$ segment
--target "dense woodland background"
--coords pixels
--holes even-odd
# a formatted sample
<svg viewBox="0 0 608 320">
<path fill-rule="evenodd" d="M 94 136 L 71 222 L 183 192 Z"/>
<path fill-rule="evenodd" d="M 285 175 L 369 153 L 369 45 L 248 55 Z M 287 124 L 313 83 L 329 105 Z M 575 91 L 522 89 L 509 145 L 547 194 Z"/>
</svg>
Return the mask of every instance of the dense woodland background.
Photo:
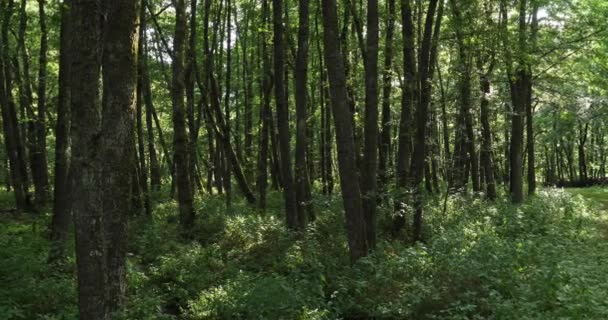
<svg viewBox="0 0 608 320">
<path fill-rule="evenodd" d="M 599 0 L 94 0 L 0 0 L 0 104 L 2 112 L 0 179 L 7 191 L 1 194 L 0 265 L 0 319 L 334 319 L 608 318 L 606 228 L 604 208 L 585 198 L 607 199 L 608 116 L 608 2 Z M 564 191 L 553 187 L 592 187 Z"/>
</svg>

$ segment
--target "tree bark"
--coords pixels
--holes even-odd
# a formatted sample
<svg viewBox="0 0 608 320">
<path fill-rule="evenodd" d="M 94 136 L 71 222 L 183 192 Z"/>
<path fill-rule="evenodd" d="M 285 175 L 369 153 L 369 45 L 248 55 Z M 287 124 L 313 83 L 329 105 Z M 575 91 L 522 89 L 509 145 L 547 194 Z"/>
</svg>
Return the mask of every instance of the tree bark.
<svg viewBox="0 0 608 320">
<path fill-rule="evenodd" d="M 391 98 L 393 75 L 392 77 L 394 27 L 396 11 L 395 6 L 395 0 L 387 0 L 388 9 L 387 16 L 384 55 L 384 66 L 382 78 L 383 87 L 382 90 L 382 109 L 381 132 L 379 152 L 379 165 L 378 190 L 384 193 L 388 180 L 388 169 L 390 161 L 391 140 L 392 134 Z"/>
<path fill-rule="evenodd" d="M 101 118 L 99 97 L 100 59 L 100 34 L 101 18 L 104 14 L 97 1 L 91 0 L 73 0 L 71 8 L 71 21 L 73 29 L 80 32 L 71 33 L 71 87 L 71 133 L 72 147 L 71 172 L 73 190 L 72 201 L 76 238 L 76 258 L 78 273 L 78 305 L 81 319 L 103 320 L 107 319 L 106 300 L 106 291 L 107 265 L 104 242 L 103 200 L 99 187 L 100 164 L 97 157 L 99 144 Z"/>
<path fill-rule="evenodd" d="M 38 86 L 37 91 L 38 95 L 37 106 L 38 111 L 36 121 L 36 142 L 35 153 L 32 157 L 37 169 L 33 171 L 36 188 L 36 203 L 38 207 L 42 207 L 46 204 L 49 192 L 48 187 L 48 178 L 46 148 L 46 100 L 47 66 L 48 36 L 48 32 L 46 20 L 45 5 L 45 0 L 38 0 L 39 8 L 40 44 L 39 59 Z"/>
<path fill-rule="evenodd" d="M 133 0 L 109 0 L 107 4 L 106 20 L 103 32 L 104 37 L 103 56 L 103 108 L 102 112 L 100 156 L 101 172 L 100 178 L 105 232 L 107 273 L 107 307 L 110 314 L 120 311 L 124 305 L 126 286 L 127 218 L 132 208 L 131 195 L 133 183 L 131 174 L 136 166 L 135 149 L 134 122 L 136 114 L 136 107 L 138 32 L 138 2 Z M 140 145 L 143 149 L 143 138 Z"/>
<path fill-rule="evenodd" d="M 296 196 L 298 228 L 304 228 L 311 214 L 312 206 L 309 189 L 310 189 L 307 165 L 308 131 L 308 115 L 307 90 L 308 68 L 309 34 L 309 0 L 299 0 L 298 45 L 295 70 L 295 89 L 296 115 L 296 148 L 295 171 Z"/>
<path fill-rule="evenodd" d="M 339 172 L 340 176 L 343 202 L 346 219 L 347 236 L 350 252 L 351 261 L 353 262 L 368 254 L 369 247 L 366 240 L 365 221 L 363 213 L 361 191 L 357 174 L 357 166 L 355 144 L 353 134 L 353 119 L 348 105 L 345 70 L 338 27 L 336 0 L 322 0 L 322 6 L 324 33 L 323 37 L 325 46 L 324 55 L 327 67 L 330 86 L 331 103 L 334 117 L 338 150 Z"/>
<path fill-rule="evenodd" d="M 190 174 L 190 167 L 188 151 L 189 145 L 188 137 L 186 127 L 186 112 L 184 103 L 185 83 L 184 67 L 185 53 L 186 23 L 185 0 L 175 0 L 175 7 L 176 16 L 173 49 L 174 56 L 172 64 L 172 80 L 171 93 L 173 109 L 174 145 L 174 161 L 176 173 L 178 200 L 180 215 L 180 223 L 186 234 L 192 226 L 195 216 L 195 212 L 193 205 L 192 184 Z"/>
<path fill-rule="evenodd" d="M 276 110 L 277 118 L 278 138 L 280 153 L 280 163 L 281 177 L 283 186 L 284 200 L 287 227 L 291 229 L 298 229 L 298 223 L 296 201 L 291 164 L 291 160 L 289 122 L 289 113 L 287 101 L 287 93 L 285 90 L 285 48 L 283 4 L 283 0 L 273 0 L 273 21 L 274 43 L 274 83 Z"/>
<path fill-rule="evenodd" d="M 367 27 L 365 60 L 365 125 L 364 148 L 363 171 L 361 175 L 362 179 L 362 190 L 364 215 L 366 226 L 366 236 L 369 249 L 373 249 L 376 245 L 377 195 L 378 142 L 378 49 L 379 37 L 378 4 L 378 0 L 368 0 L 367 7 Z"/>
<path fill-rule="evenodd" d="M 69 82 L 70 64 L 70 27 L 71 23 L 69 6 L 72 1 L 68 0 L 61 8 L 60 44 L 59 65 L 59 92 L 57 108 L 57 118 L 55 132 L 56 139 L 55 146 L 55 171 L 53 206 L 53 215 L 51 225 L 51 240 L 52 244 L 49 256 L 49 262 L 61 260 L 66 257 L 66 244 L 71 220 L 69 196 L 70 192 L 68 176 L 69 169 L 68 148 L 68 139 L 70 132 L 70 86 Z"/>
</svg>

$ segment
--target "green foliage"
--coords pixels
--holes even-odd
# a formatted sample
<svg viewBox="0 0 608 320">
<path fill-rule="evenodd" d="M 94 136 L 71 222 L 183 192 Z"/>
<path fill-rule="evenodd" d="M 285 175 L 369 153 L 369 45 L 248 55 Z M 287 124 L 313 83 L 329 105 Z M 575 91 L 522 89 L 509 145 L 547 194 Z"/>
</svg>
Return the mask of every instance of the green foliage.
<svg viewBox="0 0 608 320">
<path fill-rule="evenodd" d="M 170 202 L 157 206 L 151 219 L 140 217 L 131 222 L 132 235 L 128 268 L 128 305 L 121 319 L 326 319 L 367 317 L 406 319 L 505 319 L 608 318 L 608 266 L 604 263 L 608 257 L 608 222 L 599 207 L 579 195 L 557 189 L 546 189 L 517 208 L 504 199 L 491 204 L 482 200 L 460 196 L 449 196 L 445 213 L 442 202 L 433 201 L 426 207 L 426 242 L 415 246 L 383 237 L 374 253 L 350 266 L 339 199 L 319 197 L 315 200 L 318 218 L 303 234 L 294 234 L 285 230 L 282 217 L 271 214 L 244 213 L 236 203 L 233 210 L 242 214 L 226 215 L 222 199 L 205 199 L 200 205 L 201 213 L 196 222 L 197 235 L 194 242 L 185 243 L 178 236 L 175 204 Z M 3 285 L 0 291 L 0 319 L 72 319 L 76 317 L 74 277 L 72 272 L 51 272 L 45 260 L 49 245 L 37 227 L 33 232 L 31 227 L 44 221 L 35 219 L 17 220 L 5 217 L 0 230 L 0 274 Z M 387 219 L 390 211 L 382 207 L 380 223 Z M 602 189 L 596 188 L 585 191 L 602 195 Z M 271 198 L 280 198 L 280 194 L 271 194 Z"/>
<path fill-rule="evenodd" d="M 6 216 L 1 212 L 0 222 L 0 319 L 77 319 L 76 298 L 76 290 L 73 272 L 58 272 L 59 266 L 49 268 L 47 263 L 49 244 L 43 232 L 48 221 L 40 218 L 33 219 L 27 218 L 16 219 Z M 74 270 L 74 261 L 70 259 L 63 268 L 70 270 Z"/>
</svg>

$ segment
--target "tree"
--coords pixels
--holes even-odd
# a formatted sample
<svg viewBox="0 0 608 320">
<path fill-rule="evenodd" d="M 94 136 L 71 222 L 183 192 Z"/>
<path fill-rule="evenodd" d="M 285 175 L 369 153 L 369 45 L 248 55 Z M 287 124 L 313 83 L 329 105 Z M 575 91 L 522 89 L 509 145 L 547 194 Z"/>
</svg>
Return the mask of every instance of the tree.
<svg viewBox="0 0 608 320">
<path fill-rule="evenodd" d="M 66 2 L 61 8 L 60 44 L 59 73 L 59 86 L 57 110 L 57 118 L 55 132 L 56 137 L 55 150 L 55 171 L 53 205 L 53 216 L 51 226 L 51 239 L 53 243 L 52 249 L 49 255 L 49 260 L 52 261 L 65 258 L 65 249 L 71 218 L 69 193 L 70 195 L 69 180 L 69 163 L 68 150 L 70 123 L 70 97 L 71 93 L 69 88 L 70 62 L 69 46 L 70 44 L 70 2 Z"/>
<path fill-rule="evenodd" d="M 298 222 L 296 201 L 291 164 L 290 137 L 289 127 L 287 95 L 285 88 L 285 79 L 284 75 L 285 57 L 284 20 L 283 12 L 284 8 L 282 0 L 272 0 L 273 13 L 274 53 L 274 84 L 279 146 L 280 152 L 280 166 L 284 197 L 287 226 L 292 229 L 298 229 Z"/>
<path fill-rule="evenodd" d="M 358 176 L 354 174 L 357 170 L 355 145 L 353 133 L 353 123 L 352 116 L 347 103 L 346 79 L 341 44 L 339 35 L 336 0 L 322 0 L 323 23 L 324 57 L 327 66 L 330 89 L 331 105 L 334 120 L 338 153 L 339 170 L 346 221 L 347 235 L 351 260 L 353 262 L 366 255 L 369 249 L 366 237 L 365 222 L 363 211 L 361 191 Z"/>
<path fill-rule="evenodd" d="M 307 90 L 308 68 L 309 34 L 309 0 L 299 0 L 298 46 L 295 69 L 296 109 L 296 143 L 295 176 L 298 227 L 304 227 L 311 215 L 312 207 L 310 193 L 310 187 L 306 160 L 307 156 L 308 140 L 308 117 Z"/>
<path fill-rule="evenodd" d="M 195 212 L 193 206 L 192 184 L 190 173 L 190 167 L 188 149 L 188 136 L 186 130 L 185 110 L 184 99 L 185 81 L 184 70 L 186 26 L 185 5 L 184 0 L 176 0 L 175 5 L 176 16 L 175 23 L 175 31 L 173 47 L 173 53 L 171 91 L 173 110 L 173 119 L 174 137 L 173 141 L 174 151 L 174 161 L 177 181 L 176 181 L 181 224 L 186 233 L 191 228 L 195 217 Z"/>
</svg>

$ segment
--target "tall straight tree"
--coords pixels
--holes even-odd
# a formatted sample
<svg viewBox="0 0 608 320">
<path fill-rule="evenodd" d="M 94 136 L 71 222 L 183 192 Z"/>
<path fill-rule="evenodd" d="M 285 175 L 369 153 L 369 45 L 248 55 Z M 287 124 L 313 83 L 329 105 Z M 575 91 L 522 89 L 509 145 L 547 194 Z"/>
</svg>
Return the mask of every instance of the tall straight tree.
<svg viewBox="0 0 608 320">
<path fill-rule="evenodd" d="M 2 4 L 2 23 L 0 31 L 0 64 L 0 105 L 2 113 L 2 120 L 5 145 L 9 161 L 10 177 L 14 192 L 15 200 L 18 210 L 27 210 L 31 209 L 28 190 L 28 186 L 27 171 L 24 156 L 22 139 L 17 119 L 14 100 L 12 94 L 12 72 L 10 67 L 9 48 L 9 31 L 15 3 L 11 0 Z"/>
<path fill-rule="evenodd" d="M 80 30 L 71 34 L 71 62 L 70 66 L 71 110 L 71 129 L 72 151 L 71 165 L 73 193 L 71 207 L 74 217 L 76 241 L 76 256 L 78 276 L 78 304 L 81 319 L 107 319 L 106 300 L 106 265 L 103 231 L 103 206 L 101 194 L 99 190 L 99 162 L 97 158 L 98 138 L 100 134 L 100 95 L 99 91 L 100 65 L 100 51 L 101 18 L 104 14 L 96 0 L 73 0 L 71 8 L 71 21 L 73 30 Z"/>
<path fill-rule="evenodd" d="M 388 168 L 390 163 L 392 131 L 391 98 L 393 75 L 392 67 L 393 63 L 393 44 L 395 20 L 396 9 L 395 0 L 387 0 L 387 12 L 385 32 L 384 63 L 382 74 L 382 109 L 381 132 L 379 152 L 379 179 L 379 188 L 380 193 L 384 191 L 388 182 Z"/>
<path fill-rule="evenodd" d="M 283 187 L 287 226 L 291 229 L 297 229 L 298 225 L 296 201 L 291 164 L 290 137 L 289 126 L 289 114 L 287 98 L 287 94 L 285 86 L 285 47 L 284 24 L 284 5 L 282 0 L 272 0 L 274 43 L 274 84 L 279 146 L 280 152 L 280 168 Z"/>
<path fill-rule="evenodd" d="M 138 45 L 138 0 L 108 0 L 106 19 L 103 32 L 104 37 L 102 66 L 103 72 L 103 102 L 100 152 L 102 169 L 100 178 L 102 197 L 107 274 L 107 297 L 106 306 L 110 314 L 121 310 L 124 303 L 126 288 L 127 218 L 132 208 L 132 171 L 135 166 L 135 148 L 134 123 L 136 112 L 137 57 Z"/>
<path fill-rule="evenodd" d="M 193 204 L 192 185 L 190 174 L 190 169 L 188 149 L 188 137 L 186 127 L 186 113 L 184 101 L 185 85 L 184 63 L 185 57 L 186 21 L 185 0 L 175 0 L 175 7 L 176 16 L 175 23 L 175 30 L 173 46 L 172 77 L 171 93 L 173 109 L 174 147 L 174 163 L 176 172 L 178 201 L 180 216 L 180 222 L 183 228 L 186 232 L 191 228 L 195 215 Z"/>
<path fill-rule="evenodd" d="M 378 147 L 378 51 L 379 35 L 378 4 L 378 0 L 368 0 L 367 11 L 367 33 L 365 53 L 365 120 L 364 153 L 362 179 L 363 206 L 366 225 L 366 235 L 369 248 L 373 249 L 376 244 L 377 187 Z"/>
<path fill-rule="evenodd" d="M 324 56 L 327 68 L 330 88 L 331 103 L 334 119 L 338 153 L 339 171 L 346 220 L 347 236 L 351 261 L 353 262 L 368 254 L 369 249 L 366 237 L 365 224 L 361 192 L 358 176 L 357 159 L 353 130 L 353 119 L 348 103 L 346 78 L 338 24 L 337 7 L 335 0 L 322 0 Z"/>
<path fill-rule="evenodd" d="M 409 179 L 412 153 L 412 109 L 417 97 L 416 70 L 415 37 L 412 13 L 412 0 L 402 0 L 401 6 L 403 48 L 403 67 L 404 77 L 401 100 L 401 108 L 398 143 L 398 150 L 396 162 L 396 185 L 399 192 L 399 196 L 395 202 L 395 216 L 393 223 L 393 232 L 398 233 L 404 226 L 406 222 L 406 198 Z"/>
<path fill-rule="evenodd" d="M 269 128 L 270 117 L 271 117 L 270 105 L 272 86 L 272 77 L 271 64 L 267 49 L 267 38 L 266 33 L 262 33 L 260 42 L 262 61 L 261 100 L 260 111 L 260 124 L 258 156 L 257 169 L 257 179 L 256 186 L 258 190 L 259 197 L 258 208 L 264 210 L 266 207 L 266 194 L 268 181 L 268 165 L 269 137 L 270 133 Z M 264 29 L 267 26 L 269 18 L 269 8 L 267 0 L 262 0 L 262 25 Z"/>
<path fill-rule="evenodd" d="M 38 74 L 37 107 L 38 110 L 36 122 L 36 131 L 35 164 L 39 168 L 32 173 L 39 175 L 34 177 L 34 181 L 37 181 L 36 194 L 36 202 L 38 206 L 45 206 L 48 195 L 48 178 L 46 148 L 46 107 L 47 69 L 48 33 L 46 14 L 45 7 L 46 0 L 38 0 L 39 10 L 40 42 L 40 46 L 38 64 L 39 70 Z"/>
<path fill-rule="evenodd" d="M 69 115 L 70 107 L 70 93 L 69 86 L 70 58 L 69 47 L 70 43 L 69 30 L 71 22 L 70 15 L 70 1 L 67 0 L 61 8 L 59 72 L 59 81 L 56 125 L 55 132 L 56 137 L 55 148 L 55 170 L 53 206 L 53 214 L 51 226 L 51 234 L 52 248 L 48 258 L 51 261 L 64 258 L 70 222 L 69 193 L 69 185 L 68 174 L 69 170 L 68 147 L 68 141 L 70 125 Z"/>
<path fill-rule="evenodd" d="M 428 108 L 430 101 L 430 95 L 431 85 L 428 80 L 430 76 L 430 57 L 433 23 L 438 2 L 438 0 L 430 0 L 429 2 L 425 20 L 423 36 L 419 53 L 418 74 L 420 86 L 420 96 L 417 106 L 415 115 L 416 121 L 416 127 L 414 149 L 411 171 L 413 175 L 414 201 L 413 234 L 413 241 L 421 240 L 423 205 L 423 195 L 421 189 L 421 183 L 423 182 L 426 151 L 426 139 L 427 135 L 426 131 L 428 118 Z"/>
<path fill-rule="evenodd" d="M 306 153 L 308 145 L 308 115 L 307 92 L 308 66 L 309 32 L 309 0 L 299 0 L 299 9 L 298 48 L 296 60 L 295 82 L 296 100 L 296 145 L 295 174 L 296 194 L 298 223 L 299 227 L 303 227 L 306 223 L 309 217 L 308 211 L 312 209 L 309 189 L 310 189 L 306 158 Z"/>
</svg>

